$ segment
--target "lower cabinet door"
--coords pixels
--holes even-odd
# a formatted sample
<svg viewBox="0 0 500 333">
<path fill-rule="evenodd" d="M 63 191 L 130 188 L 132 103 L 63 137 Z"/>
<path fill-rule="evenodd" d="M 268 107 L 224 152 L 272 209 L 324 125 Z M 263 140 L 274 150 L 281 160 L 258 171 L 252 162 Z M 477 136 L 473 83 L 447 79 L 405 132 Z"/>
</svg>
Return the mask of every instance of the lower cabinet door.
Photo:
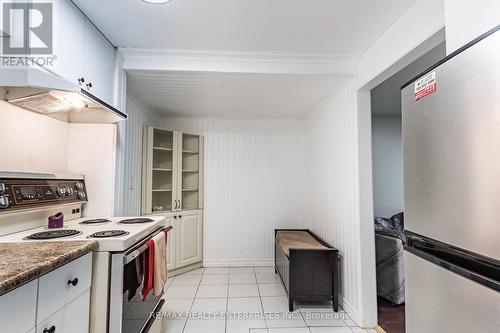
<svg viewBox="0 0 500 333">
<path fill-rule="evenodd" d="M 171 225 L 174 227 L 167 234 L 166 258 L 166 265 L 167 271 L 172 270 L 176 268 L 175 257 L 175 250 L 177 227 L 176 223 L 176 219 L 175 220 L 172 217 L 168 218 L 166 224 L 167 226 Z"/>
<path fill-rule="evenodd" d="M 177 249 L 176 254 L 176 266 L 177 268 L 202 261 L 202 211 L 194 211 L 192 212 L 183 212 L 179 214 L 181 217 L 177 219 L 176 226 Z"/>
<path fill-rule="evenodd" d="M 0 332 L 19 333 L 25 333 L 35 327 L 36 313 L 37 294 L 38 280 L 34 280 L 0 297 Z"/>
<path fill-rule="evenodd" d="M 41 323 L 36 328 L 36 333 L 58 332 L 85 333 L 89 333 L 89 318 L 90 296 L 90 289 L 87 290 L 71 302 L 51 316 Z"/>
</svg>

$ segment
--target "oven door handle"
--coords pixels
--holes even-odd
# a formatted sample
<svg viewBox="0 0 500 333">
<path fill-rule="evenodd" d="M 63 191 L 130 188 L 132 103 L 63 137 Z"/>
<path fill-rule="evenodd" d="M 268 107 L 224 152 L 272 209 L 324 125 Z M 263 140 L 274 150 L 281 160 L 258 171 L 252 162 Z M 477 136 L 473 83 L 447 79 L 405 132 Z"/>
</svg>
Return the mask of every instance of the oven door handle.
<svg viewBox="0 0 500 333">
<path fill-rule="evenodd" d="M 141 254 L 147 250 L 149 246 L 145 243 L 148 241 L 144 241 L 141 245 L 134 250 L 123 257 L 123 264 L 126 265 L 135 259 Z M 151 238 L 150 239 L 158 234 L 158 233 L 166 231 L 167 233 L 174 228 L 172 226 L 168 226 L 168 227 L 160 229 L 155 235 L 151 236 Z"/>
<path fill-rule="evenodd" d="M 141 331 L 139 332 L 142 333 L 148 333 L 150 330 L 158 314 L 163 306 L 165 302 L 165 300 L 163 299 L 161 299 L 158 304 L 153 311 L 151 315 Z"/>
</svg>

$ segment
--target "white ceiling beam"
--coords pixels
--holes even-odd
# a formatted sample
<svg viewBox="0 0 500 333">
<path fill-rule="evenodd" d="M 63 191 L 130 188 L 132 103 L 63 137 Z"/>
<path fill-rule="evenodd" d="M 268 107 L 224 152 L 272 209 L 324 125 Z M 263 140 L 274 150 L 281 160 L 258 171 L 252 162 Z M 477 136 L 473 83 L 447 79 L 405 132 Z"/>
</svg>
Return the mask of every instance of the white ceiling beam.
<svg viewBox="0 0 500 333">
<path fill-rule="evenodd" d="M 234 53 L 230 52 L 159 50 L 148 49 L 118 48 L 123 60 L 123 69 L 127 71 L 139 70 L 144 71 L 192 71 L 238 73 L 275 74 L 345 75 L 349 76 L 358 74 L 358 65 L 362 55 L 355 54 L 336 55 L 324 54 L 295 54 L 273 53 Z"/>
</svg>

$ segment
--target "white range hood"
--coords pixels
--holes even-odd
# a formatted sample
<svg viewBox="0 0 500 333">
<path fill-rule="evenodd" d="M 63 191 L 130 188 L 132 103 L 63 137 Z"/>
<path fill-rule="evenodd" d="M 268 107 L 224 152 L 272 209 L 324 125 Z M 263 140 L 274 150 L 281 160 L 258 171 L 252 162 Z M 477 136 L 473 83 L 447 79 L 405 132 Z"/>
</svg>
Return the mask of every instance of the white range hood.
<svg viewBox="0 0 500 333">
<path fill-rule="evenodd" d="M 0 97 L 11 104 L 61 120 L 72 123 L 114 123 L 128 119 L 127 115 L 119 110 L 93 95 L 89 92 L 80 88 L 78 84 L 74 83 L 43 70 L 32 68 L 25 68 L 23 69 L 0 69 Z"/>
</svg>

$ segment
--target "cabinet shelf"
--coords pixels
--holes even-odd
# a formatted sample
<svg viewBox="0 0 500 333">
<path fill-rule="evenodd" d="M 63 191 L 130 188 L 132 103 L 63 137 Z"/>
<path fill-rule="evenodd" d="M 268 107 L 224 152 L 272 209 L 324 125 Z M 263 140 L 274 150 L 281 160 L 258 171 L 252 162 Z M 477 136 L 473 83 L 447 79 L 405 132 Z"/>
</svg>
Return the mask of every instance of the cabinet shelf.
<svg viewBox="0 0 500 333">
<path fill-rule="evenodd" d="M 171 148 L 157 147 L 153 147 L 153 150 L 155 151 L 166 152 L 170 152 L 174 150 Z"/>
<path fill-rule="evenodd" d="M 143 143 L 143 163 L 142 210 L 143 214 L 203 209 L 203 177 L 204 141 L 203 137 L 197 134 L 182 133 L 177 131 L 151 127 L 147 127 Z"/>
</svg>

